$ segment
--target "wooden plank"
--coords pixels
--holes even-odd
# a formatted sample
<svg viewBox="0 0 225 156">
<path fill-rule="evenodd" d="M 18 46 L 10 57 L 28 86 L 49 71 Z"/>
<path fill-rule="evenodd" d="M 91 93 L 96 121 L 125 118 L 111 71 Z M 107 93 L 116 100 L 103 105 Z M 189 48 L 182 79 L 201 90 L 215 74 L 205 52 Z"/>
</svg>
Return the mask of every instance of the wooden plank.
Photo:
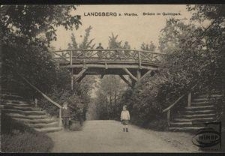
<svg viewBox="0 0 225 156">
<path fill-rule="evenodd" d="M 75 76 L 75 81 L 77 81 L 84 73 L 87 69 L 88 68 L 83 68 L 81 72 Z"/>
<path fill-rule="evenodd" d="M 150 70 L 144 74 L 140 79 L 141 80 L 153 71 L 151 70 Z"/>
<path fill-rule="evenodd" d="M 73 90 L 74 83 L 73 70 L 72 68 L 71 70 L 71 90 Z"/>
<path fill-rule="evenodd" d="M 85 74 L 84 74 L 76 80 L 78 83 L 82 81 L 82 79 L 87 75 Z"/>
<path fill-rule="evenodd" d="M 132 87 L 132 85 L 123 75 L 119 75 L 123 81 L 131 87 Z"/>
<path fill-rule="evenodd" d="M 141 78 L 141 74 L 140 70 L 137 70 L 137 79 L 139 82 Z"/>
<path fill-rule="evenodd" d="M 170 122 L 171 112 L 169 109 L 167 112 L 167 120 L 168 126 L 170 126 Z"/>
<path fill-rule="evenodd" d="M 72 55 L 72 51 L 70 51 L 70 63 L 71 67 L 73 63 Z"/>
<path fill-rule="evenodd" d="M 123 69 L 133 80 L 138 81 L 138 80 L 127 68 L 123 68 Z"/>
<path fill-rule="evenodd" d="M 138 56 L 139 68 L 141 69 L 142 68 L 141 65 L 141 58 L 140 51 L 138 51 Z"/>
</svg>

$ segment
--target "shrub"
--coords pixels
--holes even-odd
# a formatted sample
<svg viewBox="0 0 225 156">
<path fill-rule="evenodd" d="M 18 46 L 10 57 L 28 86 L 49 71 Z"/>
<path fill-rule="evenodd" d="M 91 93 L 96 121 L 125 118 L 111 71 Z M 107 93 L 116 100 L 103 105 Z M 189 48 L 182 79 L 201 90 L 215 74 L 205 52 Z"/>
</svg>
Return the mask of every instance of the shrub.
<svg viewBox="0 0 225 156">
<path fill-rule="evenodd" d="M 81 131 L 82 129 L 82 125 L 80 125 L 79 121 L 72 121 L 70 126 L 70 130 L 75 131 Z"/>
</svg>

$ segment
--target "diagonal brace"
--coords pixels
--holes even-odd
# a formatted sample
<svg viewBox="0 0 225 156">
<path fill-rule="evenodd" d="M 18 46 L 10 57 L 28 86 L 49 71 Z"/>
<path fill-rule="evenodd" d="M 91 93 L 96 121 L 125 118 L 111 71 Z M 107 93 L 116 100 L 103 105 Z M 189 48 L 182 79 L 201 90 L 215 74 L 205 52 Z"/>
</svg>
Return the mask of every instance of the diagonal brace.
<svg viewBox="0 0 225 156">
<path fill-rule="evenodd" d="M 130 77 L 136 81 L 138 81 L 138 80 L 127 68 L 123 68 L 123 69 Z"/>
</svg>

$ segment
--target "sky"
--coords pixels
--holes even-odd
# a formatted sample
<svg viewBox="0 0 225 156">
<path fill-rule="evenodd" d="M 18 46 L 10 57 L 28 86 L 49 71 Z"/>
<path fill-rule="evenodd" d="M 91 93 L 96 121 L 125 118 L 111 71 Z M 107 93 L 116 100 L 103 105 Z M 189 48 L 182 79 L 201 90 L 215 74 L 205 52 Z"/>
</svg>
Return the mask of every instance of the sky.
<svg viewBox="0 0 225 156">
<path fill-rule="evenodd" d="M 92 25 L 92 31 L 91 29 L 90 39 L 94 39 L 95 44 L 101 43 L 104 48 L 108 48 L 108 43 L 109 37 L 113 33 L 118 36 L 118 40 L 123 42 L 128 41 L 132 49 L 140 49 L 141 43 L 150 43 L 151 40 L 158 47 L 158 41 L 160 34 L 161 29 L 165 28 L 166 20 L 172 18 L 181 19 L 185 22 L 191 17 L 191 13 L 186 10 L 186 5 L 156 5 L 150 4 L 152 5 L 79 5 L 75 11 L 70 14 L 77 15 L 81 15 L 81 20 L 82 24 L 78 30 L 67 31 L 62 27 L 57 28 L 57 41 L 54 41 L 50 44 L 58 50 L 59 48 L 63 49 L 67 49 L 69 43 L 71 43 L 71 33 L 75 34 L 77 42 L 80 43 L 83 39 L 85 33 L 85 29 Z M 112 12 L 117 14 L 117 16 L 84 16 L 92 12 Z M 180 14 L 175 16 L 171 15 L 163 15 L 163 13 L 178 13 Z M 124 13 L 133 13 L 139 16 L 125 16 Z M 155 13 L 155 15 L 142 15 L 148 13 L 150 14 Z M 157 15 L 158 12 L 162 15 Z M 118 15 L 121 14 L 121 16 Z"/>
</svg>

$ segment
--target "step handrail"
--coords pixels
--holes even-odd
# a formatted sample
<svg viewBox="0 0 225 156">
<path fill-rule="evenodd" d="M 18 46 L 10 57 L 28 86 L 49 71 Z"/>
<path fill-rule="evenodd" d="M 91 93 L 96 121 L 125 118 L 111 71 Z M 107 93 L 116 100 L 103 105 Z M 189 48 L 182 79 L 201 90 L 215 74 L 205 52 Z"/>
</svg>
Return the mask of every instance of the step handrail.
<svg viewBox="0 0 225 156">
<path fill-rule="evenodd" d="M 32 84 L 25 78 L 17 72 L 16 73 L 28 84 L 36 91 L 42 95 L 45 99 L 59 108 L 59 127 L 63 126 L 62 125 L 62 117 L 61 112 L 62 106 L 54 101 L 49 97 L 45 94 Z"/>
<path fill-rule="evenodd" d="M 196 89 L 194 88 L 198 85 L 196 84 L 189 90 L 191 91 L 187 92 L 181 96 L 172 104 L 168 107 L 162 111 L 163 113 L 168 111 L 174 107 L 184 96 L 188 94 L 194 89 Z"/>
</svg>

